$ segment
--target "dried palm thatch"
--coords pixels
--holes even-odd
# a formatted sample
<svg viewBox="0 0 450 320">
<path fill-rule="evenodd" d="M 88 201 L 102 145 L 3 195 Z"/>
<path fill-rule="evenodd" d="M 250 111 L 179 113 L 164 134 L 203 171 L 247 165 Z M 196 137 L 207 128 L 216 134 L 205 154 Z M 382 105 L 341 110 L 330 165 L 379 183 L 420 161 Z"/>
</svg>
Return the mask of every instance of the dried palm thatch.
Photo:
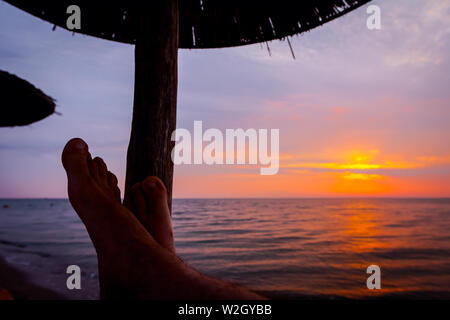
<svg viewBox="0 0 450 320">
<path fill-rule="evenodd" d="M 177 82 L 177 61 L 179 48 L 216 48 L 236 46 L 284 38 L 307 31 L 345 14 L 371 0 L 259 0 L 175 0 L 121 1 L 61 0 L 57 1 L 47 0 L 5 0 L 9 3 L 57 26 L 65 28 L 68 16 L 67 9 L 70 5 L 78 5 L 81 10 L 81 29 L 73 31 L 119 42 L 135 44 L 135 79 L 133 117 L 130 140 L 127 157 L 127 169 L 125 187 L 125 204 L 130 199 L 132 186 L 150 175 L 161 177 L 167 188 L 170 208 L 173 173 L 173 164 L 170 153 L 174 143 L 170 137 L 176 126 Z"/>
<path fill-rule="evenodd" d="M 0 123 L 0 127 L 25 126 L 45 118 L 55 112 L 55 100 L 27 81 L 7 72 L 0 70 L 0 84 L 2 100 Z"/>
<path fill-rule="evenodd" d="M 244 0 L 179 0 L 179 48 L 215 48 L 237 46 L 280 39 L 307 31 L 343 15 L 371 0 L 280 0 L 266 1 Z M 82 29 L 73 31 L 110 40 L 132 44 L 136 43 L 138 24 L 137 16 L 142 12 L 156 10 L 152 1 L 129 1 L 123 2 L 80 0 L 61 0 L 57 1 L 49 0 L 40 1 L 18 0 L 5 0 L 8 2 L 40 18 L 50 22 L 59 27 L 66 28 L 66 10 L 69 5 L 76 4 L 80 6 L 82 13 Z"/>
</svg>

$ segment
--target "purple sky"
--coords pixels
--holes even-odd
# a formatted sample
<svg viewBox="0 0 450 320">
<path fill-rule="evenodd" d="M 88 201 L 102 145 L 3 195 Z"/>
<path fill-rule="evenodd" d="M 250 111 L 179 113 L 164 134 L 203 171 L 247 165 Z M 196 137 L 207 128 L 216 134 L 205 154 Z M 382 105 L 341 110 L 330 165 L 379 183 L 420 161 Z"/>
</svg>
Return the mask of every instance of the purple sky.
<svg viewBox="0 0 450 320">
<path fill-rule="evenodd" d="M 293 61 L 287 42 L 277 41 L 270 43 L 272 57 L 259 44 L 229 49 L 179 50 L 179 86 L 178 127 L 192 129 L 194 120 L 202 120 L 204 128 L 280 128 L 280 154 L 287 159 L 302 159 L 303 163 L 334 163 L 351 151 L 368 154 L 375 150 L 379 161 L 386 163 L 394 161 L 416 165 L 394 170 L 380 168 L 375 175 L 387 177 L 386 195 L 421 195 L 450 196 L 450 146 L 450 0 L 380 0 L 371 2 L 381 7 L 383 30 L 371 31 L 366 28 L 367 15 L 365 6 L 341 18 L 291 40 L 296 56 Z M 66 197 L 65 176 L 60 161 L 60 153 L 68 138 L 79 136 L 88 142 L 92 151 L 106 160 L 110 169 L 118 175 L 121 186 L 124 181 L 126 152 L 130 129 L 133 97 L 134 47 L 86 36 L 72 34 L 59 28 L 52 32 L 50 25 L 1 1 L 0 6 L 0 68 L 28 80 L 56 99 L 61 116 L 55 115 L 28 127 L 0 128 L 0 197 Z M 244 175 L 257 174 L 260 170 L 212 166 L 182 166 L 175 169 L 175 196 L 183 197 L 260 196 L 332 196 L 323 167 L 310 165 L 308 170 L 289 171 L 281 170 L 280 177 L 253 183 L 268 187 L 272 182 L 293 184 L 297 181 L 295 192 L 289 193 L 254 187 Z M 234 179 L 221 183 L 220 178 L 243 175 L 242 183 L 251 187 L 236 193 L 230 191 Z M 309 191 L 301 184 L 310 184 L 308 179 L 321 182 Z M 190 183 L 195 176 L 201 185 L 194 189 Z M 431 184 L 429 190 L 418 186 Z"/>
</svg>

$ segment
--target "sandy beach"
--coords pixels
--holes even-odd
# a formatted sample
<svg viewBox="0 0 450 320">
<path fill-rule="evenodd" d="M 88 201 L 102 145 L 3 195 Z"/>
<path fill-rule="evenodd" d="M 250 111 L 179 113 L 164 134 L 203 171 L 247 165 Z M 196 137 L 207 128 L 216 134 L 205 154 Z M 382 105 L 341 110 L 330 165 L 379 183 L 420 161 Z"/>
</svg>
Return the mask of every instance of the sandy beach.
<svg viewBox="0 0 450 320">
<path fill-rule="evenodd" d="M 63 296 L 53 291 L 46 288 L 40 287 L 34 284 L 33 283 L 26 274 L 12 266 L 1 257 L 0 258 L 0 289 L 6 289 L 11 293 L 15 300 L 60 300 L 65 298 Z"/>
</svg>

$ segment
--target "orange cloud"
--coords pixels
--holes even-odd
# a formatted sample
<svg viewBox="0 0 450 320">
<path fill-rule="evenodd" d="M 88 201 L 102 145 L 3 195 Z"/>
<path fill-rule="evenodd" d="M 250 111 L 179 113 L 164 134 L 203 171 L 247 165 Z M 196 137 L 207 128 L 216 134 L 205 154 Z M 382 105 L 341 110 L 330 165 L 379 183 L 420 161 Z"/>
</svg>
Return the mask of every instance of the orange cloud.
<svg viewBox="0 0 450 320">
<path fill-rule="evenodd" d="M 450 164 L 450 156 L 420 156 L 410 161 L 398 160 L 381 160 L 375 161 L 375 158 L 381 158 L 379 154 L 379 150 L 374 149 L 366 152 L 356 151 L 344 152 L 340 154 L 316 156 L 316 158 L 323 157 L 321 158 L 330 157 L 341 161 L 323 162 L 303 162 L 285 163 L 288 161 L 282 161 L 280 168 L 313 169 L 347 170 L 364 170 L 387 169 L 413 169 L 426 167 L 438 164 Z M 292 155 L 288 156 L 285 155 L 279 158 L 283 160 L 297 159 L 301 157 Z M 389 158 L 389 156 L 384 156 L 384 158 Z"/>
<path fill-rule="evenodd" d="M 382 179 L 383 177 L 382 175 L 372 174 L 366 174 L 358 173 L 346 172 L 342 177 L 343 179 L 352 180 L 361 180 L 365 181 L 376 180 Z"/>
<path fill-rule="evenodd" d="M 345 170 L 360 170 L 383 169 L 411 169 L 420 167 L 421 165 L 417 163 L 399 162 L 395 162 L 387 161 L 387 162 L 375 164 L 369 163 L 307 163 L 299 163 L 289 164 L 280 167 L 291 168 L 313 168 L 322 169 Z"/>
</svg>

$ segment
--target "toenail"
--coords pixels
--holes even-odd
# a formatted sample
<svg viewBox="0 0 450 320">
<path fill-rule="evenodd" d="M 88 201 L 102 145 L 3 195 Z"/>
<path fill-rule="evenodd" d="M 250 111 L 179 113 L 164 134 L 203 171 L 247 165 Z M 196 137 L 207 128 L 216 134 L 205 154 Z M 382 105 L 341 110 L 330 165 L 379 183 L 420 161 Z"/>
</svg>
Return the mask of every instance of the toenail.
<svg viewBox="0 0 450 320">
<path fill-rule="evenodd" d="M 152 180 L 147 180 L 144 182 L 146 187 L 149 188 L 156 188 L 156 182 Z"/>
<path fill-rule="evenodd" d="M 81 150 L 82 150 L 86 149 L 86 145 L 87 147 L 86 143 L 81 140 L 78 140 L 74 145 L 75 148 Z"/>
</svg>

